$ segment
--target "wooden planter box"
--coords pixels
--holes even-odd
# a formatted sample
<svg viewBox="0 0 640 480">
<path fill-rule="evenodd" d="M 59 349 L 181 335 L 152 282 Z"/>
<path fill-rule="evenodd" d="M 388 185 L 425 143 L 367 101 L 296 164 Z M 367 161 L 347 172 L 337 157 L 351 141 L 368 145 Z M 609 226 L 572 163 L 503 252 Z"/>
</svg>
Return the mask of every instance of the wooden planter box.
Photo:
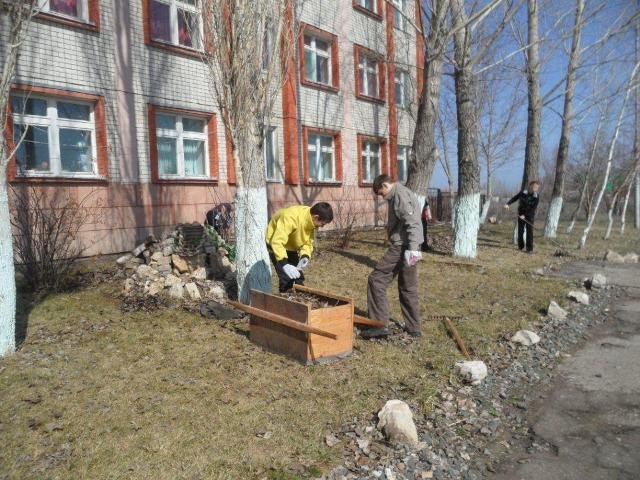
<svg viewBox="0 0 640 480">
<path fill-rule="evenodd" d="M 283 354 L 306 364 L 321 363 L 348 356 L 353 350 L 353 322 L 354 308 L 352 299 L 296 285 L 295 290 L 313 295 L 324 301 L 338 302 L 337 306 L 313 309 L 309 305 L 255 290 L 251 291 L 251 306 L 322 330 L 335 335 L 335 339 L 302 331 L 264 319 L 257 315 L 251 315 L 250 324 L 250 339 L 257 344 L 271 351 Z"/>
</svg>

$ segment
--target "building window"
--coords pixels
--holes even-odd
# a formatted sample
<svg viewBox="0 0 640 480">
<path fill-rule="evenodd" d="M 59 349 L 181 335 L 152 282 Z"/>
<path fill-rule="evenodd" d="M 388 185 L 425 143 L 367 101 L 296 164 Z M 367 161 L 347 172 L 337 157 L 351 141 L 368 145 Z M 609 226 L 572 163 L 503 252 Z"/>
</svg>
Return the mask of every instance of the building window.
<svg viewBox="0 0 640 480">
<path fill-rule="evenodd" d="M 356 70 L 356 97 L 368 100 L 383 101 L 384 97 L 384 69 L 382 60 L 380 55 L 363 47 L 354 46 Z"/>
<path fill-rule="evenodd" d="M 26 96 L 14 94 L 11 98 L 13 129 L 13 143 L 17 148 L 14 156 L 18 176 L 95 177 L 98 172 L 95 111 L 95 103 L 75 100 L 32 95 Z"/>
<path fill-rule="evenodd" d="M 149 32 L 151 40 L 181 47 L 197 50 L 202 50 L 203 29 L 200 13 L 199 0 L 149 0 Z"/>
<path fill-rule="evenodd" d="M 393 8 L 394 6 L 393 13 L 393 27 L 398 30 L 405 31 L 406 24 L 406 20 L 404 14 L 405 0 L 392 0 Z"/>
<path fill-rule="evenodd" d="M 411 105 L 411 82 L 409 73 L 405 70 L 397 69 L 395 72 L 395 101 L 398 106 L 404 109 L 409 109 Z"/>
<path fill-rule="evenodd" d="M 264 157 L 266 176 L 266 180 L 274 182 L 279 181 L 277 169 L 278 151 L 276 130 L 274 126 L 267 129 L 265 136 L 264 153 Z"/>
<path fill-rule="evenodd" d="M 312 182 L 332 182 L 336 180 L 335 171 L 335 145 L 334 136 L 315 133 L 309 133 L 307 139 L 307 148 L 309 167 L 309 180 Z"/>
<path fill-rule="evenodd" d="M 40 11 L 43 12 L 85 22 L 89 22 L 89 9 L 88 0 L 42 0 L 40 3 Z"/>
<path fill-rule="evenodd" d="M 156 115 L 156 143 L 158 163 L 158 176 L 163 179 L 182 178 L 209 178 L 207 134 L 207 127 L 205 119 L 177 115 L 160 111 Z"/>
<path fill-rule="evenodd" d="M 353 8 L 365 14 L 378 20 L 382 20 L 382 10 L 383 0 L 353 0 Z"/>
<path fill-rule="evenodd" d="M 366 140 L 362 140 L 361 149 L 362 175 L 362 181 L 365 183 L 373 183 L 373 180 L 381 173 L 382 163 L 382 144 L 378 142 Z"/>
<path fill-rule="evenodd" d="M 311 26 L 303 24 L 301 27 L 302 34 L 300 40 L 300 51 L 304 53 L 300 56 L 301 68 L 301 83 L 305 85 L 332 91 L 337 91 L 339 84 L 338 55 L 338 48 L 337 37 L 334 35 Z"/>
<path fill-rule="evenodd" d="M 407 181 L 408 171 L 408 165 L 411 149 L 411 147 L 407 146 L 398 146 L 397 153 L 397 177 L 399 182 L 404 183 Z"/>
</svg>

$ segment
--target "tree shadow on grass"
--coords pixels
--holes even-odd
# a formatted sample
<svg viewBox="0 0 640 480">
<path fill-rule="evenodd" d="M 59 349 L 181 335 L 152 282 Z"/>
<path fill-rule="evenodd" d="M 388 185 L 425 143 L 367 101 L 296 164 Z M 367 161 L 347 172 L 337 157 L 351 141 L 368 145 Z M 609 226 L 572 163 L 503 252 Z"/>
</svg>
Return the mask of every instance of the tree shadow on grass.
<svg viewBox="0 0 640 480">
<path fill-rule="evenodd" d="M 371 258 L 365 255 L 362 255 L 334 248 L 330 251 L 351 260 L 373 269 L 376 266 L 377 262 Z"/>
</svg>

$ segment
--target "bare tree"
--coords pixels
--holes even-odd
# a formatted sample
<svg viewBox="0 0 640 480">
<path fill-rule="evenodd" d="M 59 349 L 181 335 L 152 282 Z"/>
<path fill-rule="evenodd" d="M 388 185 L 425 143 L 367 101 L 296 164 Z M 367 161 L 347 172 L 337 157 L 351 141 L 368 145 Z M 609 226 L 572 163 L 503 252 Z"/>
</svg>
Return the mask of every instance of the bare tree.
<svg viewBox="0 0 640 480">
<path fill-rule="evenodd" d="M 636 162 L 635 167 L 633 171 L 628 185 L 622 210 L 621 215 L 621 221 L 620 232 L 621 236 L 625 234 L 626 220 L 627 210 L 631 193 L 633 189 L 634 181 L 637 181 L 638 175 L 640 171 L 640 164 L 637 163 L 638 159 L 636 155 Z"/>
<path fill-rule="evenodd" d="M 585 0 L 576 0 L 576 9 L 571 46 L 566 77 L 566 87 L 563 110 L 561 131 L 556 160 L 554 183 L 551 202 L 547 214 L 544 230 L 544 237 L 555 238 L 563 203 L 566 164 L 569 157 L 569 152 L 571 129 L 571 123 L 573 119 L 573 102 L 576 86 L 576 75 L 580 57 L 580 42 L 582 30 Z"/>
<path fill-rule="evenodd" d="M 13 352 L 15 348 L 15 320 L 16 292 L 14 262 L 8 194 L 7 169 L 8 164 L 13 154 L 3 134 L 8 121 L 8 108 L 11 84 L 14 78 L 19 52 L 26 35 L 30 21 L 34 13 L 35 0 L 16 0 L 0 1 L 0 22 L 4 21 L 8 22 L 8 30 L 0 48 L 0 53 L 3 57 L 2 69 L 0 79 L 0 283 L 3 287 L 0 296 L 0 356 Z"/>
<path fill-rule="evenodd" d="M 251 289 L 271 291 L 271 274 L 267 249 L 263 239 L 268 217 L 263 152 L 266 132 L 279 89 L 286 76 L 284 69 L 289 68 L 296 42 L 294 1 L 290 0 L 203 0 L 202 5 L 205 24 L 205 43 L 210 44 L 205 58 L 209 67 L 211 88 L 231 140 L 236 176 L 235 207 L 236 211 L 235 234 L 237 245 L 237 277 L 239 297 L 242 302 L 248 303 Z"/>
<path fill-rule="evenodd" d="M 445 173 L 447 180 L 449 191 L 449 197 L 451 216 L 451 224 L 454 225 L 455 219 L 455 205 L 454 182 L 449 155 L 449 151 L 445 126 L 442 116 L 438 117 L 439 130 L 442 148 L 442 155 L 438 155 L 439 161 Z"/>
<path fill-rule="evenodd" d="M 603 238 L 606 240 L 610 238 L 614 220 L 614 212 L 621 194 L 626 190 L 630 190 L 635 174 L 635 163 L 628 170 L 621 183 L 617 186 L 613 192 L 613 194 L 607 210 L 608 222 L 606 230 Z"/>
<path fill-rule="evenodd" d="M 636 63 L 628 82 L 625 95 L 620 110 L 611 142 L 609 148 L 604 178 L 594 207 L 588 219 L 587 224 L 580 239 L 578 247 L 584 248 L 586 241 L 594 222 L 608 182 L 611 170 L 615 148 L 620 131 L 623 122 L 625 109 L 631 92 L 637 87 L 637 81 L 636 77 L 640 63 Z"/>
</svg>

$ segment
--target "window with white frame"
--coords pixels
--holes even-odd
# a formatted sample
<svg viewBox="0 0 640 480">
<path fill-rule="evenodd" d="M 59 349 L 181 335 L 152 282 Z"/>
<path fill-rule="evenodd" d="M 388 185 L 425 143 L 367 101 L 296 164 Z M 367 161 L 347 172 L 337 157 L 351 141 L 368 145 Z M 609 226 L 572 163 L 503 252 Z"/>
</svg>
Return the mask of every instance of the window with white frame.
<svg viewBox="0 0 640 480">
<path fill-rule="evenodd" d="M 163 179 L 188 178 L 205 178 L 209 177 L 207 130 L 206 120 L 202 118 L 183 116 L 161 111 L 156 114 L 156 133 L 158 168 L 158 176 Z"/>
<path fill-rule="evenodd" d="M 41 12 L 48 13 L 86 22 L 90 21 L 89 20 L 88 0 L 40 0 L 39 7 Z"/>
<path fill-rule="evenodd" d="M 402 108 L 406 109 L 410 108 L 411 100 L 411 93 L 410 78 L 409 73 L 405 70 L 400 69 L 396 69 L 395 74 L 395 101 L 398 106 Z"/>
<path fill-rule="evenodd" d="M 308 144 L 307 146 L 309 167 L 308 165 L 309 176 L 309 180 L 315 182 L 330 182 L 335 181 L 335 140 L 332 135 L 328 135 L 316 133 L 308 133 Z"/>
<path fill-rule="evenodd" d="M 376 98 L 380 96 L 379 80 L 379 73 L 378 66 L 379 60 L 371 56 L 362 53 L 358 53 L 359 94 Z"/>
<path fill-rule="evenodd" d="M 380 175 L 381 169 L 381 149 L 382 147 L 380 143 L 375 141 L 363 140 L 361 145 L 362 177 L 362 181 L 366 183 L 372 183 L 377 176 Z"/>
<path fill-rule="evenodd" d="M 202 40 L 203 36 L 199 0 L 150 0 L 149 24 L 151 40 L 163 42 L 174 45 L 198 50 L 202 50 Z"/>
<path fill-rule="evenodd" d="M 357 5 L 370 11 L 377 14 L 377 7 L 376 9 L 377 0 L 357 0 Z"/>
<path fill-rule="evenodd" d="M 279 181 L 277 168 L 278 152 L 276 131 L 275 127 L 271 127 L 265 130 L 264 157 L 266 176 L 267 181 Z"/>
<path fill-rule="evenodd" d="M 96 133 L 93 103 L 79 102 L 74 100 L 36 96 L 12 95 L 13 129 L 13 141 L 17 147 L 15 158 L 19 175 L 54 176 L 95 176 L 97 172 Z"/>
<path fill-rule="evenodd" d="M 398 179 L 401 183 L 405 183 L 407 181 L 409 156 L 411 151 L 411 147 L 407 146 L 398 146 L 397 153 L 397 175 Z"/>
<path fill-rule="evenodd" d="M 331 42 L 319 37 L 304 33 L 304 75 L 306 80 L 312 82 L 327 85 L 331 85 L 332 82 L 331 73 L 332 68 L 331 63 Z"/>
<path fill-rule="evenodd" d="M 405 31 L 405 27 L 406 21 L 404 14 L 404 8 L 405 0 L 392 0 L 393 8 L 394 6 L 393 13 L 393 27 L 401 31 Z"/>
</svg>

